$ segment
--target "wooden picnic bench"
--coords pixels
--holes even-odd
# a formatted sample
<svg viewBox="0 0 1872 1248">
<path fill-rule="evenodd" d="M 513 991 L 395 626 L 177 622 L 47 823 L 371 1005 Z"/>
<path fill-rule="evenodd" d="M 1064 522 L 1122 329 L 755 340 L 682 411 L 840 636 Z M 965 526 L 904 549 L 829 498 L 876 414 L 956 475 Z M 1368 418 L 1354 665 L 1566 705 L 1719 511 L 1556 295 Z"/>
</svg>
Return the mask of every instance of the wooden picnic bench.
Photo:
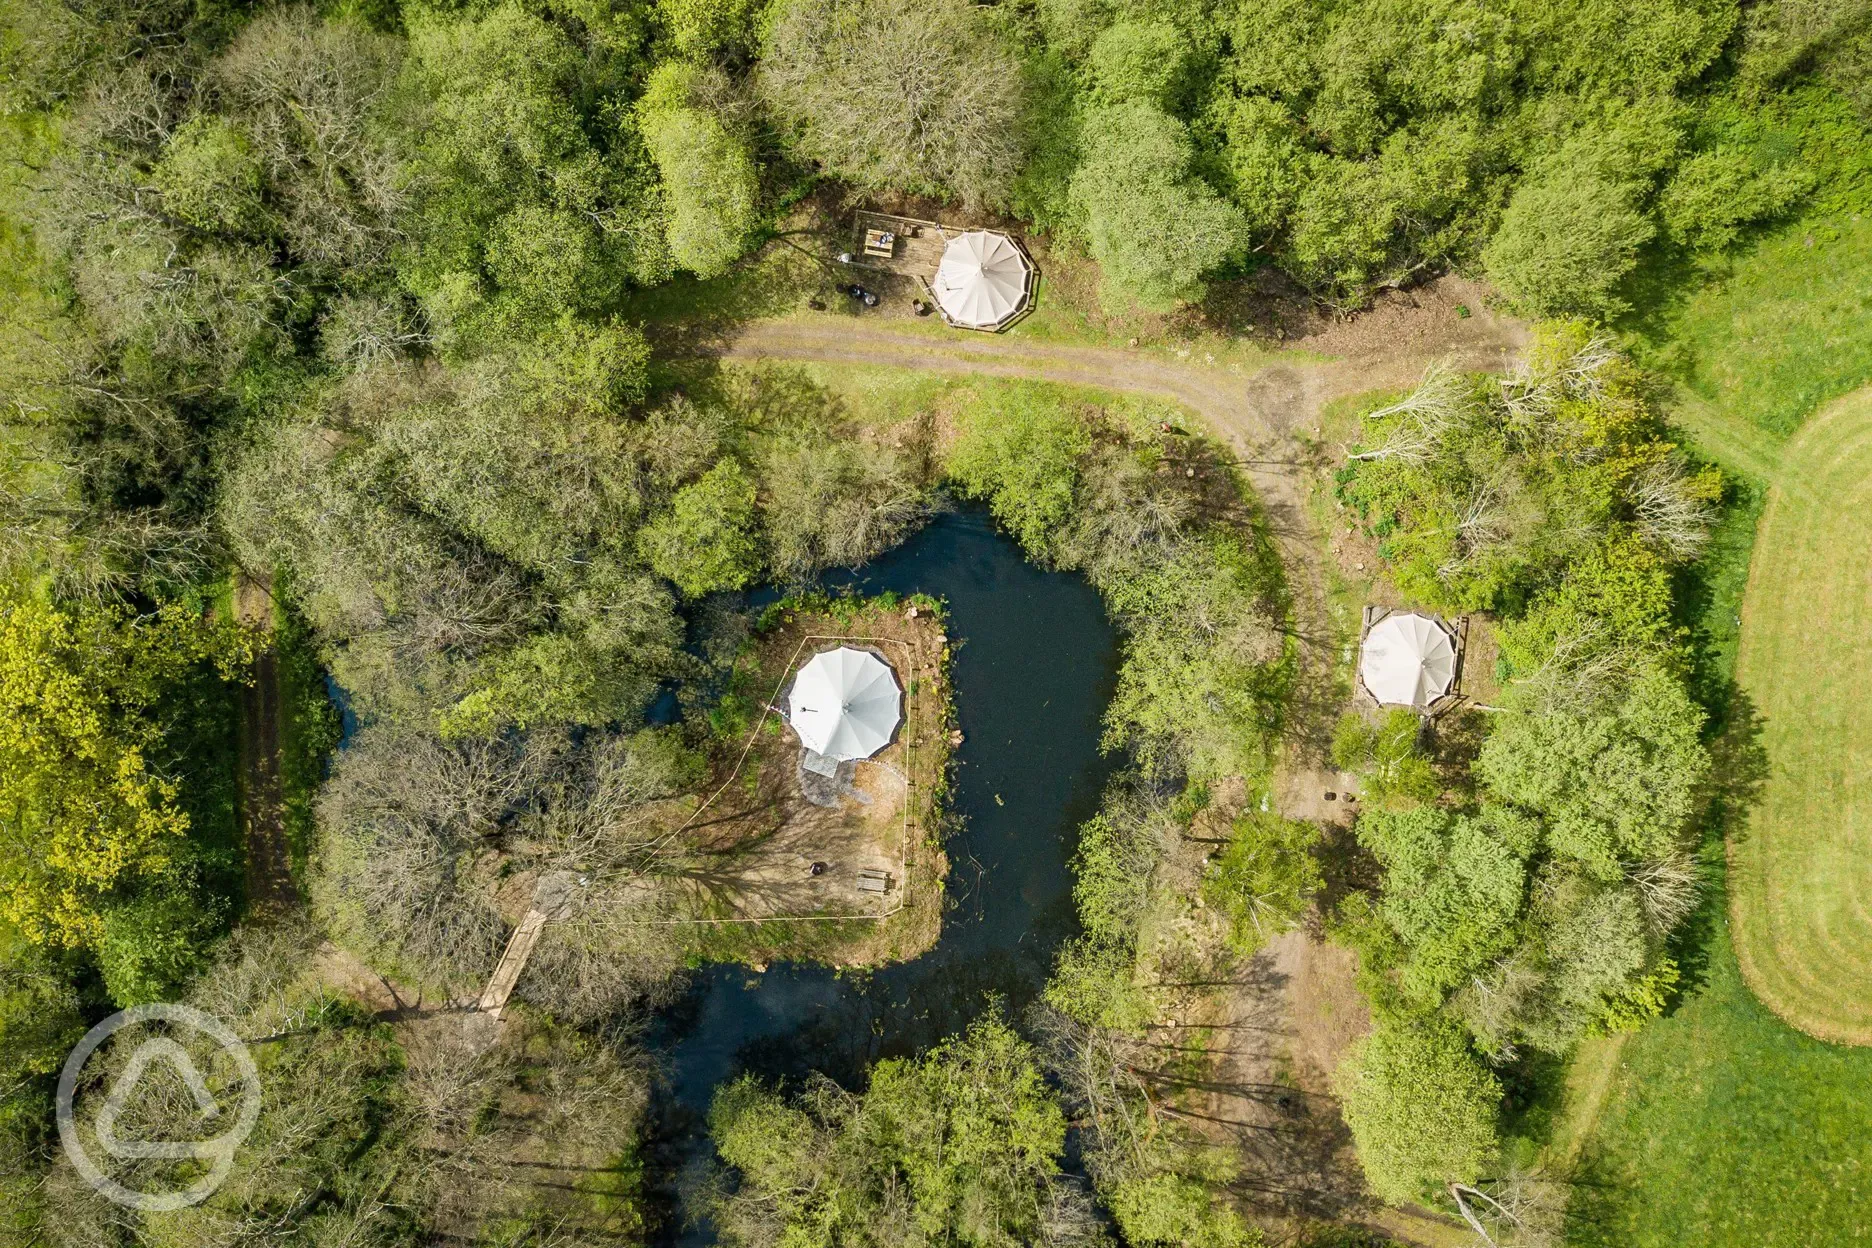
<svg viewBox="0 0 1872 1248">
<path fill-rule="evenodd" d="M 859 872 L 857 879 L 857 888 L 861 892 L 887 893 L 890 886 L 890 876 L 888 872 L 877 869 L 867 869 Z"/>
<path fill-rule="evenodd" d="M 872 228 L 866 228 L 864 237 L 863 252 L 869 257 L 888 259 L 893 257 L 897 238 L 895 232 Z"/>
</svg>

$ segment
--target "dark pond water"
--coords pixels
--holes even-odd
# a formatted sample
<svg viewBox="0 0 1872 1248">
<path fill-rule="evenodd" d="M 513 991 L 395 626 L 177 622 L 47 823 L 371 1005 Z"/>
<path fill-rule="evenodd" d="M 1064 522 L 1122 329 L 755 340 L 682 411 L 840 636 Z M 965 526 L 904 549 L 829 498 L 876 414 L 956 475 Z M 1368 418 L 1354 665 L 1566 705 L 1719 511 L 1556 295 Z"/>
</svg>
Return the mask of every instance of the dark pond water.
<svg viewBox="0 0 1872 1248">
<path fill-rule="evenodd" d="M 1073 931 L 1068 863 L 1077 826 L 1094 812 L 1111 766 L 1097 749 L 1102 714 L 1116 682 L 1117 642 L 1094 590 L 1080 577 L 1039 571 L 980 512 L 947 515 L 859 573 L 830 579 L 865 592 L 929 593 L 948 602 L 958 720 L 963 734 L 950 804 L 960 828 L 949 840 L 951 909 L 937 945 L 922 957 L 866 975 L 839 974 L 818 965 L 776 964 L 759 974 L 738 966 L 713 966 L 699 972 L 686 996 L 658 1019 L 648 1039 L 669 1078 L 657 1104 L 654 1152 L 669 1199 L 696 1178 L 710 1155 L 703 1121 L 715 1087 L 745 1070 L 795 1081 L 815 1070 L 856 1088 L 875 1059 L 918 1052 L 966 1025 L 997 997 L 1015 1018 L 1042 987 L 1060 941 Z M 712 1243 L 711 1229 L 677 1214 L 666 1222 L 665 1242 L 687 1246 Z"/>
</svg>

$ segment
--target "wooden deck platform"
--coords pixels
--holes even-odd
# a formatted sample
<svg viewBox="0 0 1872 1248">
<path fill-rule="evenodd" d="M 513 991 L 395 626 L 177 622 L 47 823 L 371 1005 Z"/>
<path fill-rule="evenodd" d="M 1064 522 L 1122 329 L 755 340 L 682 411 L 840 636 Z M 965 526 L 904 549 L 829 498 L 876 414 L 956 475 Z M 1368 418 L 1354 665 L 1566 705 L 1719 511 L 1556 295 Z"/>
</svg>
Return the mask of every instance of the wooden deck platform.
<svg viewBox="0 0 1872 1248">
<path fill-rule="evenodd" d="M 854 212 L 849 267 L 890 273 L 926 281 L 934 277 L 947 243 L 949 231 L 941 223 L 868 211 Z M 865 255 L 866 232 L 874 230 L 895 234 L 893 254 L 888 258 Z"/>
</svg>

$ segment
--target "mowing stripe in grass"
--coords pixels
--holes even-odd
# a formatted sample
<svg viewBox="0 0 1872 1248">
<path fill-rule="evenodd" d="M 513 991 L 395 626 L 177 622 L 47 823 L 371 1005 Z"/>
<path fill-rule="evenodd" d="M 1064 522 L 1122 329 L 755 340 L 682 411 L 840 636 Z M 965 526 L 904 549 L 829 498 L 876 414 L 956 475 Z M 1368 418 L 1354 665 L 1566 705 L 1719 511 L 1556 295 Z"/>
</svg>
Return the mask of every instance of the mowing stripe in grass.
<svg viewBox="0 0 1872 1248">
<path fill-rule="evenodd" d="M 1820 411 L 1787 445 L 1764 513 L 1744 608 L 1737 681 L 1752 704 L 1767 765 L 1757 808 L 1730 847 L 1733 932 L 1740 966 L 1751 988 L 1777 1013 L 1811 1035 L 1841 1043 L 1872 1044 L 1872 665 L 1863 651 L 1872 640 L 1872 389 L 1864 389 Z"/>
</svg>

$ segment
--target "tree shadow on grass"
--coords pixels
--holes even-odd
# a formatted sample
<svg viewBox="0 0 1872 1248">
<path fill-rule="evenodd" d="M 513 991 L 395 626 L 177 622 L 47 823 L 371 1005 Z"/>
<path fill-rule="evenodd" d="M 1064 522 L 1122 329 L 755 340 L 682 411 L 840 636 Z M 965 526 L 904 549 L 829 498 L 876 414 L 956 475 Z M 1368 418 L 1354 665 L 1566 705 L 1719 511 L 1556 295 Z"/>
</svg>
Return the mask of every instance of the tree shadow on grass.
<svg viewBox="0 0 1872 1248">
<path fill-rule="evenodd" d="M 1706 890 L 1701 906 L 1671 935 L 1669 947 L 1682 975 L 1675 995 L 1665 1011 L 1666 1017 L 1707 984 L 1711 948 L 1727 905 L 1726 847 L 1751 835 L 1749 820 L 1768 776 L 1769 762 L 1762 740 L 1764 720 L 1747 692 L 1731 685 L 1725 704 L 1724 729 L 1709 745 L 1712 763 L 1700 804 L 1705 813 L 1697 855 Z"/>
</svg>

